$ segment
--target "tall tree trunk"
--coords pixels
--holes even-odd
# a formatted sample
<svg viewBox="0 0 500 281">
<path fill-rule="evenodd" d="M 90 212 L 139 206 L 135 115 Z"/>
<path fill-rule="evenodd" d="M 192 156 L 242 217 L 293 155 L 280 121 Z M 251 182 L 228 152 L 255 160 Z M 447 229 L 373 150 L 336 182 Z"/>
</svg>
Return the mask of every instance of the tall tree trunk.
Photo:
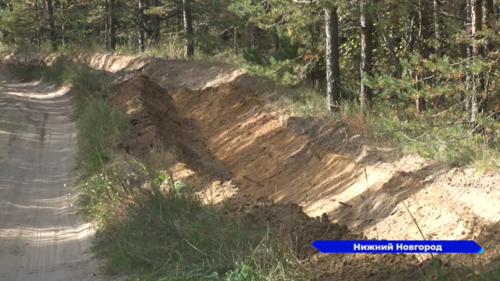
<svg viewBox="0 0 500 281">
<path fill-rule="evenodd" d="M 472 94 L 471 94 L 473 90 L 473 79 L 472 75 L 469 70 L 466 73 L 466 86 L 467 94 L 465 98 L 465 109 L 466 111 L 470 111 L 471 107 Z M 467 32 L 469 37 L 472 37 L 472 5 L 471 0 L 465 0 L 466 2 L 467 23 L 465 25 L 468 32 Z M 469 58 L 467 61 L 467 69 L 470 69 L 471 61 L 474 56 L 473 51 L 473 46 L 471 45 L 467 45 L 467 58 Z"/>
<path fill-rule="evenodd" d="M 38 0 L 34 0 L 35 16 L 35 20 L 37 25 L 36 32 L 36 36 L 38 49 L 41 49 L 42 40 L 41 37 L 41 32 L 39 26 L 39 13 Z"/>
<path fill-rule="evenodd" d="M 328 9 L 330 8 L 325 8 L 325 20 L 326 42 L 326 73 L 327 95 L 327 106 L 330 111 L 334 111 L 338 110 L 341 96 L 340 79 L 339 52 L 339 36 L 338 17 L 336 8 Z"/>
<path fill-rule="evenodd" d="M 156 14 L 155 14 L 151 16 L 151 22 L 153 30 L 152 37 L 152 43 L 156 45 L 157 44 L 159 43 L 160 37 L 160 15 Z M 159 7 L 159 0 L 153 0 L 151 4 L 155 7 Z"/>
<path fill-rule="evenodd" d="M 108 19 L 107 16 L 103 23 L 104 27 L 104 31 L 105 47 L 108 48 L 108 44 L 109 40 L 108 35 L 109 37 L 109 21 L 106 19 Z M 105 7 L 107 13 L 108 11 L 109 4 L 108 0 L 105 0 Z"/>
<path fill-rule="evenodd" d="M 469 6 L 468 4 L 470 0 L 462 0 L 461 7 L 460 5 L 459 12 L 459 16 L 464 19 L 462 25 L 462 29 L 467 31 L 468 27 L 468 22 L 470 18 L 469 10 Z M 468 50 L 469 46 L 465 43 L 460 43 L 459 45 L 461 58 L 466 59 L 468 58 Z"/>
<path fill-rule="evenodd" d="M 438 13 L 440 8 L 441 3 L 437 0 L 433 0 L 433 8 L 434 26 L 434 30 L 435 44 L 437 53 L 441 54 L 442 52 L 441 47 L 441 35 L 440 24 L 441 26 L 440 18 Z"/>
<path fill-rule="evenodd" d="M 472 23 L 471 32 L 471 36 L 473 39 L 478 35 L 476 34 L 482 30 L 482 0 L 471 0 L 471 15 Z M 480 75 L 475 75 L 472 80 L 473 85 L 472 86 L 471 109 L 470 107 L 471 114 L 470 117 L 470 121 L 473 126 L 476 122 L 478 109 L 479 105 L 478 100 L 478 96 L 477 92 L 481 90 L 481 82 Z M 483 48 L 481 44 L 474 43 L 472 50 L 472 56 L 475 57 L 480 56 L 483 52 Z"/>
<path fill-rule="evenodd" d="M 367 86 L 363 81 L 365 76 L 371 76 L 373 67 L 373 24 L 370 16 L 366 10 L 366 0 L 361 0 L 360 2 L 361 16 L 360 20 L 361 26 L 361 65 L 360 69 L 361 75 L 361 94 L 360 98 L 361 106 L 362 110 L 366 110 L 370 106 L 372 99 L 373 94 L 372 89 Z"/>
<path fill-rule="evenodd" d="M 476 37 L 478 33 L 482 31 L 482 0 L 470 0 L 472 1 L 471 10 L 471 18 L 472 24 L 471 31 L 471 35 L 474 39 Z M 484 47 L 480 44 L 474 44 L 473 47 L 473 51 L 475 56 L 480 56 L 484 54 Z"/>
<path fill-rule="evenodd" d="M 188 58 L 192 57 L 194 54 L 193 33 L 192 19 L 191 10 L 191 5 L 190 0 L 183 0 L 183 6 L 184 28 L 184 33 L 186 42 L 185 51 L 185 57 Z"/>
<path fill-rule="evenodd" d="M 494 1 L 492 0 L 485 0 L 484 5 L 484 13 L 483 17 L 485 26 L 492 32 L 496 32 L 496 19 L 495 14 Z M 492 40 L 487 40 L 486 44 L 485 45 L 486 52 L 490 52 L 494 50 L 494 44 L 490 41 Z"/>
<path fill-rule="evenodd" d="M 57 38 L 56 29 L 55 25 L 53 8 L 52 4 L 52 0 L 46 0 L 46 5 L 48 16 L 48 20 L 50 33 L 51 47 L 52 51 L 57 51 L 58 48 L 57 43 Z"/>
<path fill-rule="evenodd" d="M 460 17 L 464 19 L 462 25 L 462 29 L 466 31 L 468 30 L 468 25 L 470 17 L 469 8 L 469 0 L 462 0 L 459 13 Z M 465 91 L 461 93 L 461 101 L 464 102 L 464 106 L 465 110 L 469 111 L 469 97 L 465 93 L 469 90 L 470 84 L 470 74 L 466 71 L 461 78 L 462 83 L 464 83 L 465 87 Z M 465 61 L 469 56 L 469 45 L 465 43 L 459 43 L 460 53 L 460 57 Z"/>
<path fill-rule="evenodd" d="M 61 0 L 60 2 L 60 6 L 61 24 L 61 43 L 64 49 L 65 45 L 65 25 L 64 8 L 64 2 Z"/>
<path fill-rule="evenodd" d="M 238 49 L 238 30 L 236 26 L 235 25 L 233 32 L 233 45 L 234 53 L 237 54 L 238 54 L 239 50 Z"/>
<path fill-rule="evenodd" d="M 176 32 L 180 33 L 180 32 L 184 30 L 183 13 L 184 8 L 179 8 L 177 12 L 177 17 Z"/>
<path fill-rule="evenodd" d="M 109 46 L 108 46 L 110 50 L 115 51 L 116 49 L 116 23 L 115 4 L 115 0 L 109 0 L 108 4 L 109 24 L 109 37 L 108 35 L 109 41 Z"/>
<path fill-rule="evenodd" d="M 139 28 L 138 27 L 139 39 L 138 44 L 139 48 L 139 52 L 144 52 L 145 48 L 145 43 L 144 18 L 144 0 L 138 0 L 138 4 Z"/>
<path fill-rule="evenodd" d="M 407 42 L 406 46 L 408 51 L 409 49 L 409 53 L 413 53 L 415 48 L 416 41 L 416 37 L 417 37 L 415 33 L 416 27 L 416 19 L 418 19 L 418 14 L 413 8 L 408 14 L 408 16 L 405 23 L 405 41 Z"/>
<path fill-rule="evenodd" d="M 428 0 L 419 0 L 419 32 L 418 30 L 419 38 L 419 51 L 422 58 L 425 59 L 429 58 L 430 52 L 429 40 L 431 39 L 431 35 L 429 26 L 428 11 Z M 426 102 L 422 96 L 418 95 L 416 99 L 416 108 L 418 112 L 422 112 L 425 108 Z M 415 73 L 416 88 L 419 90 L 421 86 L 418 84 L 425 82 L 418 82 L 421 76 L 425 76 L 425 73 Z"/>
<path fill-rule="evenodd" d="M 428 0 L 419 0 L 419 28 L 418 32 L 419 36 L 419 51 L 421 56 L 426 59 L 428 58 L 431 52 L 430 48 L 429 43 L 431 36 L 429 21 Z"/>
<path fill-rule="evenodd" d="M 494 0 L 484 0 L 483 5 L 483 13 L 482 17 L 483 21 L 483 25 L 487 28 L 489 32 L 493 32 L 496 33 L 496 22 L 494 6 Z M 480 98 L 478 109 L 479 112 L 485 113 L 486 111 L 489 98 L 489 91 L 485 82 L 485 78 L 484 75 L 481 79 L 481 83 L 482 95 Z M 483 50 L 482 56 L 486 56 L 495 49 L 495 45 L 490 38 L 486 37 L 485 40 L 485 44 L 482 46 Z"/>
<path fill-rule="evenodd" d="M 321 70 L 319 70 L 319 64 L 320 60 L 316 57 L 314 57 L 311 61 L 312 65 L 310 70 L 309 71 L 310 79 L 312 84 L 312 88 L 315 90 L 319 89 L 320 83 L 317 81 L 319 80 L 318 73 L 319 74 Z M 318 50 L 313 46 L 317 45 L 318 39 L 318 33 L 320 32 L 320 28 L 318 25 L 318 23 L 314 23 L 309 26 L 310 39 L 309 46 L 313 47 L 314 48 L 312 53 L 313 55 L 318 53 Z M 317 13 L 317 9 L 311 9 L 311 13 L 310 16 L 313 17 Z M 324 10 L 320 10 L 321 13 Z"/>
<path fill-rule="evenodd" d="M 281 42 L 279 33 L 277 29 L 278 28 L 274 28 L 274 35 L 275 35 L 273 39 L 274 43 L 274 51 L 275 53 L 281 50 Z"/>
<path fill-rule="evenodd" d="M 248 26 L 249 26 L 250 34 L 250 45 L 252 49 L 255 49 L 256 46 L 255 41 L 255 36 L 256 30 L 255 26 L 251 23 L 249 23 Z"/>
</svg>

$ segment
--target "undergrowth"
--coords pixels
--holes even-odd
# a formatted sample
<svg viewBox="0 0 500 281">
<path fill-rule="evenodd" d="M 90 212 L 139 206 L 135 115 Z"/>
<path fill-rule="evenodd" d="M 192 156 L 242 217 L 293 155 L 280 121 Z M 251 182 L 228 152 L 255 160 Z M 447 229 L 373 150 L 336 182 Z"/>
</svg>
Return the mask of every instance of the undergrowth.
<svg viewBox="0 0 500 281">
<path fill-rule="evenodd" d="M 460 115 L 459 110 L 453 111 L 443 111 L 438 114 L 427 112 L 415 114 L 412 108 L 394 110 L 390 105 L 382 103 L 376 103 L 367 115 L 363 114 L 357 102 L 350 100 L 344 100 L 339 111 L 334 113 L 326 111 L 326 98 L 321 94 L 307 87 L 293 89 L 279 101 L 279 105 L 289 110 L 297 116 L 322 118 L 336 122 L 343 122 L 351 135 L 359 135 L 365 139 L 367 143 L 381 145 L 397 149 L 400 155 L 411 154 L 418 154 L 425 158 L 434 159 L 454 165 L 472 165 L 480 170 L 495 169 L 500 168 L 500 125 L 487 117 L 480 119 L 477 126 L 484 129 L 486 133 L 475 133 L 470 130 L 463 121 L 465 117 Z"/>
<path fill-rule="evenodd" d="M 151 193 L 135 200 L 132 206 L 125 209 L 123 214 L 110 218 L 103 225 L 101 237 L 93 247 L 94 252 L 100 257 L 107 259 L 105 269 L 111 274 L 137 268 L 141 280 L 297 280 L 304 279 L 297 269 L 298 262 L 284 245 L 260 229 L 252 229 L 237 219 L 227 217 L 215 208 L 203 205 L 198 199 L 187 191 L 162 192 L 158 189 L 152 189 Z"/>
<path fill-rule="evenodd" d="M 148 57 L 155 57 L 182 60 L 187 60 L 185 57 L 185 47 L 183 38 L 176 35 L 169 35 L 157 45 L 148 47 L 145 51 L 139 53 L 136 48 L 132 48 L 125 46 L 120 46 L 115 52 L 116 54 L 125 55 L 132 55 L 136 56 L 138 55 Z M 230 50 L 214 54 L 207 54 L 200 52 L 195 52 L 193 57 L 188 60 L 200 62 L 206 62 L 214 65 L 220 65 L 231 66 L 235 68 L 240 68 L 246 64 L 243 58 Z"/>
</svg>

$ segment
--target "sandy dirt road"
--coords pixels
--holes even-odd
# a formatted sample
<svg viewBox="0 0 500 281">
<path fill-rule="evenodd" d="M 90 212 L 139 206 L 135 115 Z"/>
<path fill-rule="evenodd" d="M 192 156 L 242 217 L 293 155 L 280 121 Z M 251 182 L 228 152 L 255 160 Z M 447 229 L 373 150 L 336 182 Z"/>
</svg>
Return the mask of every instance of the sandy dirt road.
<svg viewBox="0 0 500 281">
<path fill-rule="evenodd" d="M 77 151 L 76 128 L 71 116 L 73 107 L 66 89 L 60 89 L 39 83 L 17 83 L 0 76 L 0 129 L 0 281 L 12 281 L 101 280 L 105 279 L 98 274 L 99 263 L 91 259 L 88 249 L 90 238 L 93 235 L 89 225 L 79 221 L 71 205 L 72 190 L 71 186 L 74 173 L 75 158 Z"/>
</svg>

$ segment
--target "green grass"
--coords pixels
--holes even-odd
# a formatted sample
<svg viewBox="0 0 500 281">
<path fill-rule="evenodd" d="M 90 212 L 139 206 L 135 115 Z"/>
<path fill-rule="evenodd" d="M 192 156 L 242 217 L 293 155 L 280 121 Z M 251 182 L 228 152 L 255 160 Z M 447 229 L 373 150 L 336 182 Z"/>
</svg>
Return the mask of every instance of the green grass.
<svg viewBox="0 0 500 281">
<path fill-rule="evenodd" d="M 489 138 L 482 134 L 471 134 L 469 129 L 460 122 L 461 118 L 456 116 L 450 116 L 425 113 L 418 117 L 408 110 L 396 113 L 385 108 L 379 108 L 374 110 L 370 118 L 366 119 L 365 136 L 371 141 L 382 143 L 387 143 L 400 149 L 403 154 L 418 154 L 426 158 L 434 159 L 455 165 L 472 165 L 481 169 L 500 168 L 500 154 L 498 149 L 500 141 L 497 137 Z"/>
<path fill-rule="evenodd" d="M 130 55 L 136 55 L 156 57 L 160 57 L 174 59 L 184 59 L 184 42 L 182 38 L 178 36 L 174 35 L 169 35 L 158 45 L 154 47 L 148 47 L 143 53 L 138 53 L 138 49 L 131 49 L 126 46 L 119 46 L 116 51 L 117 54 Z"/>
<path fill-rule="evenodd" d="M 175 35 L 169 35 L 156 46 L 147 47 L 144 52 L 139 52 L 135 49 L 131 49 L 126 46 L 122 46 L 118 47 L 115 53 L 121 55 L 128 55 L 148 57 L 154 57 L 181 60 L 188 60 L 185 56 L 185 50 L 184 39 Z M 244 59 L 240 56 L 231 51 L 226 51 L 212 55 L 208 55 L 197 51 L 192 58 L 188 59 L 195 61 L 209 63 L 213 65 L 219 65 L 230 66 L 234 68 L 242 68 L 245 64 Z"/>
<path fill-rule="evenodd" d="M 326 111 L 326 98 L 321 94 L 307 87 L 292 89 L 278 101 L 278 106 L 287 109 L 295 116 L 320 118 L 346 124 L 347 128 L 352 135 L 361 135 L 367 143 L 395 148 L 403 155 L 412 154 L 418 154 L 426 158 L 437 160 L 454 165 L 470 165 L 481 170 L 496 169 L 500 168 L 500 137 L 498 133 L 499 123 L 483 118 L 480 123 L 494 133 L 490 135 L 480 134 L 471 134 L 469 128 L 459 121 L 466 119 L 456 111 L 437 114 L 426 112 L 417 117 L 410 109 L 402 109 L 396 110 L 385 104 L 374 106 L 367 116 L 363 114 L 357 102 L 349 100 L 344 100 L 338 112 L 333 113 Z"/>
<path fill-rule="evenodd" d="M 82 63 L 69 64 L 69 67 L 64 70 L 63 81 L 71 86 L 71 92 L 76 103 L 77 107 L 76 116 L 79 135 L 79 144 L 80 150 L 79 165 L 82 175 L 91 175 L 103 172 L 105 164 L 111 160 L 116 147 L 120 142 L 126 138 L 128 129 L 128 122 L 121 112 L 111 106 L 108 100 L 111 95 L 111 91 L 110 86 L 103 72 L 97 71 Z"/>
<path fill-rule="evenodd" d="M 26 62 L 17 63 L 9 65 L 9 70 L 14 76 L 21 77 L 23 81 L 30 82 L 30 81 L 41 80 L 50 83 L 58 85 L 64 84 L 63 77 L 63 72 L 58 66 L 59 62 L 55 63 L 54 67 L 47 67 L 44 62 L 40 61 L 32 61 L 24 63 Z"/>
<path fill-rule="evenodd" d="M 79 131 L 80 153 L 79 168 L 90 174 L 101 172 L 105 164 L 112 159 L 113 150 L 127 134 L 128 124 L 124 117 L 106 101 L 98 98 L 86 97 L 87 108 L 80 110 L 77 120 Z"/>
<path fill-rule="evenodd" d="M 292 89 L 278 101 L 278 106 L 289 109 L 293 115 L 305 117 L 326 117 L 328 113 L 326 103 L 326 97 L 309 87 L 305 86 Z"/>
<path fill-rule="evenodd" d="M 182 191 L 166 193 L 156 190 L 137 200 L 120 215 L 110 216 L 104 224 L 101 235 L 92 249 L 98 256 L 106 259 L 106 271 L 112 274 L 124 271 L 135 270 L 142 280 L 305 280 L 297 270 L 298 262 L 283 244 L 259 228 L 252 229 L 239 220 L 223 215 L 218 209 L 203 205 L 192 193 Z"/>
</svg>

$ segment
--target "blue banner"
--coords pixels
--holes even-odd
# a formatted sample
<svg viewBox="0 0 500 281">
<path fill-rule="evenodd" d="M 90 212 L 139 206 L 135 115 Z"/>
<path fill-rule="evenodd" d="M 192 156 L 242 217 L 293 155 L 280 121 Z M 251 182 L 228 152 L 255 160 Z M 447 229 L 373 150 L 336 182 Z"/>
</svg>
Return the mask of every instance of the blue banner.
<svg viewBox="0 0 500 281">
<path fill-rule="evenodd" d="M 368 240 L 352 241 L 345 240 L 341 241 L 325 240 L 317 240 L 313 242 L 313 246 L 321 252 L 324 253 L 483 253 L 483 248 L 475 242 L 471 240 L 462 241 L 439 240 L 429 241 L 394 240 L 392 241 Z"/>
</svg>

